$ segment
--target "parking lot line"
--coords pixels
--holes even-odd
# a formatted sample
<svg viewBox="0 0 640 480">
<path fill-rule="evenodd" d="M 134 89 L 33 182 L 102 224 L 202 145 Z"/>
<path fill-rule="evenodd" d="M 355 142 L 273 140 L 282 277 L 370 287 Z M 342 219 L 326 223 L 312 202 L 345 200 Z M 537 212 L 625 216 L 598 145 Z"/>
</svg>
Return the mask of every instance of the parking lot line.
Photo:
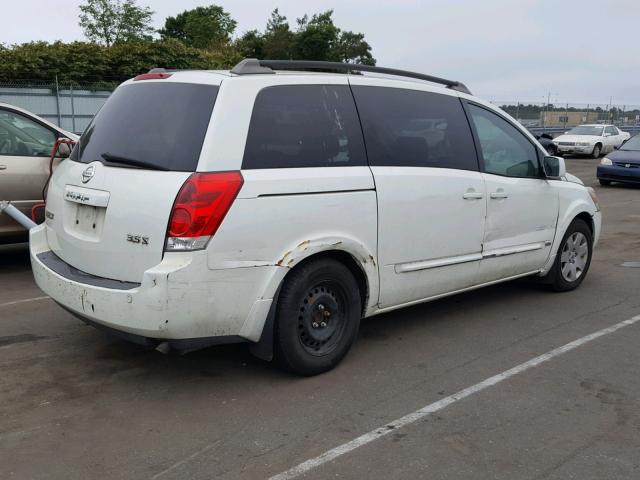
<svg viewBox="0 0 640 480">
<path fill-rule="evenodd" d="M 421 408 L 387 424 L 362 435 L 350 441 L 325 452 L 317 457 L 307 460 L 288 470 L 270 477 L 269 480 L 290 480 L 306 473 L 320 466 L 399 429 L 411 424 L 445 408 L 450 405 L 465 398 L 469 397 L 501 382 L 550 360 L 569 351 L 573 350 L 603 336 L 610 334 L 640 321 L 640 314 L 631 318 L 585 336 L 529 360 L 501 373 L 488 378 L 483 381 Z"/>
<path fill-rule="evenodd" d="M 38 301 L 50 298 L 49 296 L 40 296 L 42 297 L 37 297 L 19 300 L 2 303 L 0 304 L 0 308 L 3 307 L 30 302 L 34 301 Z"/>
</svg>

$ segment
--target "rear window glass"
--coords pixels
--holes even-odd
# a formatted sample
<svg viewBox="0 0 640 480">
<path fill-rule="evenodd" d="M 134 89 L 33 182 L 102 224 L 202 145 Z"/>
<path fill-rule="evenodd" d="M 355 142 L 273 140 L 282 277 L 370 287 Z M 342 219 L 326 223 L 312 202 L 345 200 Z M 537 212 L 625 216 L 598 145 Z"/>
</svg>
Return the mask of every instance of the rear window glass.
<svg viewBox="0 0 640 480">
<path fill-rule="evenodd" d="M 105 153 L 112 157 L 130 159 L 159 169 L 177 171 L 195 171 L 218 91 L 218 86 L 180 83 L 142 82 L 119 87 L 112 95 L 98 113 L 82 136 L 79 144 L 73 151 L 71 159 L 86 163 L 97 161 L 107 163 L 103 157 Z"/>
<path fill-rule="evenodd" d="M 370 86 L 354 86 L 353 90 L 362 122 L 370 165 L 390 166 L 429 167 L 474 170 L 478 170 L 477 156 L 470 127 L 460 101 L 457 97 L 415 90 Z"/>
<path fill-rule="evenodd" d="M 367 165 L 363 139 L 353 98 L 349 87 L 345 85 L 287 85 L 268 87 L 260 91 L 255 101 L 242 166 L 245 169 L 347 166 L 356 166 Z"/>
</svg>

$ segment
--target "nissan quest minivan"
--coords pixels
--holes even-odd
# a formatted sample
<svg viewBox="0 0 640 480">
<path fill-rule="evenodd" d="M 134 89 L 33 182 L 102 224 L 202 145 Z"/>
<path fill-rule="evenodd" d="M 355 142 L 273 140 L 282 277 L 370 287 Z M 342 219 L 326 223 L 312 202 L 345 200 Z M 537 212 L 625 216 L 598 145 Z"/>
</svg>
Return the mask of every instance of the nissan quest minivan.
<svg viewBox="0 0 640 480">
<path fill-rule="evenodd" d="M 573 290 L 585 279 L 601 226 L 601 213 L 594 193 L 566 173 L 563 159 L 547 155 L 531 134 L 502 111 L 471 95 L 461 83 L 405 71 L 323 62 L 245 60 L 230 71 L 166 71 L 159 68 L 123 83 L 100 110 L 69 157 L 55 171 L 48 191 L 45 223 L 30 231 L 32 271 L 40 288 L 61 306 L 89 324 L 158 350 L 185 352 L 221 343 L 249 342 L 254 353 L 299 374 L 312 375 L 331 369 L 343 359 L 356 338 L 361 318 L 519 277 L 537 276 L 557 291 Z"/>
</svg>

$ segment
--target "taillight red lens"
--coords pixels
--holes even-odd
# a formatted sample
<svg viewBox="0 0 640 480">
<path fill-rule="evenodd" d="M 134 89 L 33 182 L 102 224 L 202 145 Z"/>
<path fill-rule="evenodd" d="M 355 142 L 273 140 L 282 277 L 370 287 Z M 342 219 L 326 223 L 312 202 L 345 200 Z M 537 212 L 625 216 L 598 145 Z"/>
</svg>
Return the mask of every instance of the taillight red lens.
<svg viewBox="0 0 640 480">
<path fill-rule="evenodd" d="M 168 230 L 168 237 L 192 238 L 197 237 L 208 237 L 215 234 L 240 190 L 243 184 L 243 178 L 240 172 L 206 173 L 194 173 L 185 181 L 176 198 L 171 215 Z"/>
</svg>

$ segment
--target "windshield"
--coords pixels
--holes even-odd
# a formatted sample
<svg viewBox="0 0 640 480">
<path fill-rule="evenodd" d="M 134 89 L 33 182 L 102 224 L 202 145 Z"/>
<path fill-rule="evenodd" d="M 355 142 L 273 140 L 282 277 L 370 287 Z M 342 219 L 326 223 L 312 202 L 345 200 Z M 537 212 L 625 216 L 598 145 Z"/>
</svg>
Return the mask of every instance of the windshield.
<svg viewBox="0 0 640 480">
<path fill-rule="evenodd" d="M 150 82 L 122 86 L 115 91 L 95 117 L 80 139 L 79 143 L 71 155 L 71 159 L 85 163 L 96 161 L 130 165 L 134 167 L 176 171 L 195 171 L 219 86 L 168 82 Z"/>
<path fill-rule="evenodd" d="M 637 135 L 631 138 L 620 147 L 620 150 L 635 151 L 640 151 L 640 135 Z"/>
<path fill-rule="evenodd" d="M 567 132 L 568 135 L 585 135 L 598 136 L 602 136 L 603 131 L 603 127 L 599 126 L 588 126 L 582 125 L 584 126 L 579 126 L 572 129 Z"/>
</svg>

